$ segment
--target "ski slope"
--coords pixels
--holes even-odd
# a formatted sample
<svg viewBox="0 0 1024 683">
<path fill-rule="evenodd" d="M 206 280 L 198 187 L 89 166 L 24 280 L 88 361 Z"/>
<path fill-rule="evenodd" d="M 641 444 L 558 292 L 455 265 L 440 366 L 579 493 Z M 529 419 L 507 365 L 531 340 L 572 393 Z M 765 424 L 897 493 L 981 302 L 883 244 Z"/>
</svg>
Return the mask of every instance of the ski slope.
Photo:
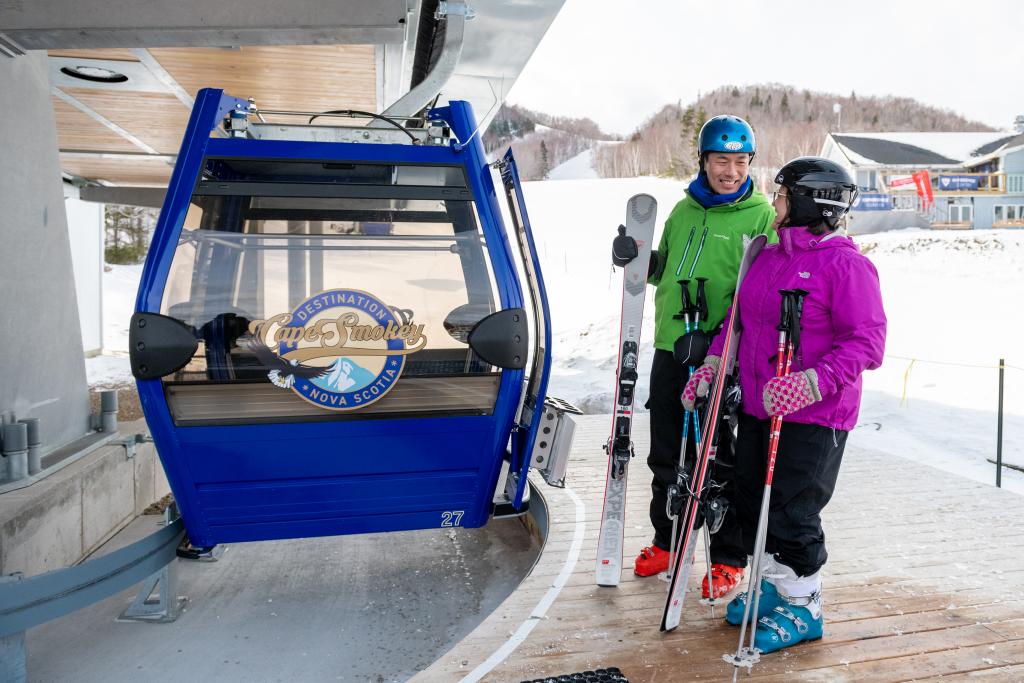
<svg viewBox="0 0 1024 683">
<path fill-rule="evenodd" d="M 866 374 L 860 425 L 851 438 L 878 451 L 908 457 L 987 483 L 994 483 L 995 467 L 985 460 L 996 456 L 997 359 L 1006 357 L 1004 447 L 1004 461 L 1024 466 L 1024 319 L 1016 313 L 1024 296 L 1024 231 L 956 231 L 906 230 L 855 238 L 879 270 L 889 327 L 884 367 Z M 610 245 L 618 224 L 624 221 L 626 199 L 643 191 L 659 200 L 659 226 L 684 192 L 684 182 L 655 178 L 627 179 L 580 179 L 526 183 L 524 189 L 552 308 L 554 358 L 549 392 L 576 404 L 589 413 L 610 413 L 620 307 L 621 275 L 610 267 Z M 104 274 L 105 354 L 86 361 L 91 386 L 132 382 L 127 359 L 127 328 L 142 266 L 114 266 Z M 652 291 L 649 287 L 642 338 L 637 408 L 643 411 L 652 353 L 653 314 Z M 1003 486 L 1024 494 L 1024 473 L 1004 470 Z"/>
</svg>

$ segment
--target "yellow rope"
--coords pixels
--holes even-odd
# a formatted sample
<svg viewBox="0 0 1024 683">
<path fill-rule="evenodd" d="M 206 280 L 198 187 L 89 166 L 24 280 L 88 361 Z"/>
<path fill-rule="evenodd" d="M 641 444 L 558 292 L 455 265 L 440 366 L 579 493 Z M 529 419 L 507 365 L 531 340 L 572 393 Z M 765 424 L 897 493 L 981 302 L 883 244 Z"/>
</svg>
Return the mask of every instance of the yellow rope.
<svg viewBox="0 0 1024 683">
<path fill-rule="evenodd" d="M 904 374 L 903 391 L 900 406 L 908 406 L 907 399 L 909 379 L 910 373 L 917 359 L 910 359 L 910 362 Z"/>
<path fill-rule="evenodd" d="M 911 361 L 912 364 L 916 362 L 923 363 L 950 366 L 985 369 L 1007 369 L 1024 370 L 1024 368 L 1004 363 L 1002 366 L 995 364 L 990 365 L 986 364 L 966 364 L 915 358 L 903 356 L 886 354 L 885 357 L 888 358 Z"/>
</svg>

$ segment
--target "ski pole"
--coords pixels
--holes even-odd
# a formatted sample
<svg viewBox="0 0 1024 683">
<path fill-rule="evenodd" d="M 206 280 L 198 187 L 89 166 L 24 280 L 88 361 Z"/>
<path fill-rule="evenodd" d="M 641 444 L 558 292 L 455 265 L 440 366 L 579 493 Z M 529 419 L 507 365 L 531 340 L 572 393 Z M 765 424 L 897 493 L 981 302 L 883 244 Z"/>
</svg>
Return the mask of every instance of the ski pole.
<svg viewBox="0 0 1024 683">
<path fill-rule="evenodd" d="M 689 490 L 684 474 L 685 466 L 685 458 L 689 428 L 690 415 L 693 414 L 694 432 L 695 443 L 699 446 L 701 435 L 696 409 L 692 411 L 685 411 L 683 425 L 679 459 L 677 465 L 677 483 L 669 489 L 666 501 L 666 513 L 673 521 L 672 533 L 670 541 L 669 560 L 669 568 L 665 575 L 666 579 L 671 579 L 675 548 L 678 532 L 680 507 L 679 502 L 683 496 L 683 492 Z M 682 309 L 674 318 L 683 319 L 685 333 L 689 334 L 699 324 L 691 316 L 699 315 L 699 309 L 693 304 L 688 290 L 689 280 L 678 280 L 681 287 Z M 687 379 L 691 376 L 694 368 L 689 365 Z"/>
<path fill-rule="evenodd" d="M 715 615 L 714 611 L 715 601 L 713 580 L 711 566 L 710 527 L 707 523 L 707 511 L 703 510 L 705 522 L 705 541 L 706 577 L 708 588 L 708 603 L 712 609 L 712 619 Z M 697 277 L 696 314 L 699 320 L 708 320 L 708 307 L 706 289 L 707 278 Z M 708 467 L 713 470 L 717 451 L 713 449 L 709 458 Z M 717 425 L 711 424 L 708 429 L 715 430 Z M 717 431 L 712 439 L 717 441 Z M 694 412 L 694 421 L 696 425 L 697 418 Z M 705 496 L 703 490 L 700 495 Z"/>
<path fill-rule="evenodd" d="M 734 665 L 733 681 L 735 681 L 740 666 L 745 666 L 750 671 L 753 665 L 759 661 L 759 654 L 753 646 L 756 625 L 751 630 L 750 646 L 745 648 L 746 630 L 752 613 L 756 619 L 760 596 L 761 564 L 765 546 L 772 480 L 781 426 L 781 417 L 772 417 L 770 431 L 766 476 L 756 532 L 748 584 L 747 596 L 737 650 L 731 659 L 727 654 L 725 659 Z M 788 290 L 780 290 L 781 295 L 779 331 L 776 359 L 776 378 L 788 373 L 792 354 L 792 345 L 789 338 L 790 329 L 793 321 L 792 312 L 792 292 Z"/>
</svg>

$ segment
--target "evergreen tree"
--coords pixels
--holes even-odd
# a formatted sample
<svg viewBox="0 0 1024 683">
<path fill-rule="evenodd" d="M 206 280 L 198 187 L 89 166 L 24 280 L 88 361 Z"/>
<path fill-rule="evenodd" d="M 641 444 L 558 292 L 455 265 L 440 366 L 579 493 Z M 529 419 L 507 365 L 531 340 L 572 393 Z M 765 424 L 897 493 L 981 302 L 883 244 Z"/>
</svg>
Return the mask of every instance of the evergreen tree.
<svg viewBox="0 0 1024 683">
<path fill-rule="evenodd" d="M 783 95 L 780 106 L 780 109 L 783 114 L 789 114 L 789 108 L 788 93 L 783 92 Z"/>
<path fill-rule="evenodd" d="M 107 263 L 120 265 L 127 264 L 136 264 L 143 261 L 147 252 L 151 235 L 156 223 L 158 213 L 156 209 L 123 205 L 106 205 L 104 214 L 105 236 L 105 259 Z"/>
<path fill-rule="evenodd" d="M 699 136 L 700 130 L 707 121 L 707 117 L 706 112 L 702 104 L 699 104 L 695 112 L 694 121 L 692 143 L 692 148 L 695 150 L 699 150 Z"/>
<path fill-rule="evenodd" d="M 542 140 L 540 145 L 541 163 L 540 173 L 541 179 L 547 179 L 551 170 L 548 149 L 544 141 Z"/>
<path fill-rule="evenodd" d="M 684 143 L 686 143 L 693 139 L 693 131 L 696 118 L 696 112 L 693 105 L 688 105 L 681 116 L 681 128 L 680 133 Z"/>
</svg>

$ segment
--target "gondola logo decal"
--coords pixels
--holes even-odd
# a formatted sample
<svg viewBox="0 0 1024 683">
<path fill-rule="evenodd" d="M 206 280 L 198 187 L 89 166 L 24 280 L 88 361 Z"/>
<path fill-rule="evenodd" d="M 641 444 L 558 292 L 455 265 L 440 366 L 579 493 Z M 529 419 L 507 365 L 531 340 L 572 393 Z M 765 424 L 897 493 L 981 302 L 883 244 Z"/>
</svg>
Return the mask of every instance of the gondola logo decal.
<svg viewBox="0 0 1024 683">
<path fill-rule="evenodd" d="M 411 312 L 389 306 L 371 294 L 356 289 L 336 289 L 319 293 L 298 305 L 292 312 L 252 321 L 249 326 L 250 338 L 243 343 L 269 369 L 268 377 L 274 385 L 294 391 L 303 399 L 323 408 L 340 411 L 355 410 L 380 400 L 394 387 L 405 366 L 405 357 L 424 348 L 427 340 L 423 333 L 424 325 L 413 322 Z"/>
</svg>

